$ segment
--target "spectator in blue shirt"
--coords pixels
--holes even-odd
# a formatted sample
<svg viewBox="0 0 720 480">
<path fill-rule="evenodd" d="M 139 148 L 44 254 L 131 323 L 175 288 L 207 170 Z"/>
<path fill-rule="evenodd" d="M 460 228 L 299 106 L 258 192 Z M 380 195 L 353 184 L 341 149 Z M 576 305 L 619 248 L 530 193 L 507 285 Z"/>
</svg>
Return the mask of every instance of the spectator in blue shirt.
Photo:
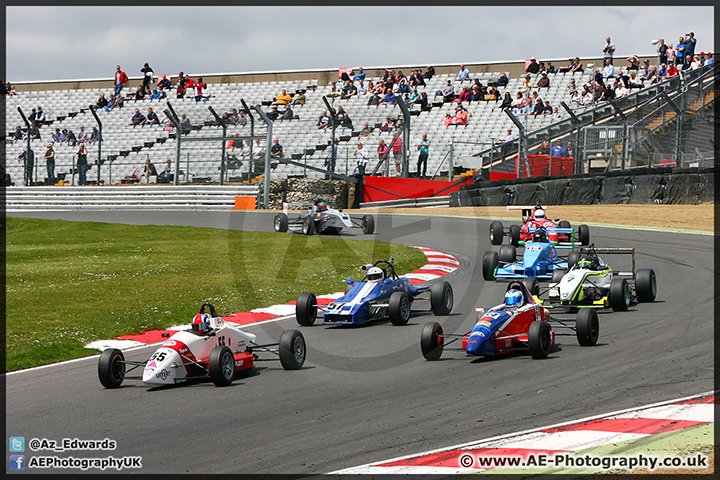
<svg viewBox="0 0 720 480">
<path fill-rule="evenodd" d="M 566 147 L 562 144 L 562 140 L 558 139 L 556 144 L 552 149 L 552 156 L 555 157 L 562 157 L 566 156 L 567 152 L 567 151 Z"/>
<path fill-rule="evenodd" d="M 470 72 L 469 71 L 465 66 L 464 64 L 461 64 L 457 79 L 461 82 L 466 81 L 464 80 L 469 80 L 469 76 Z"/>
<path fill-rule="evenodd" d="M 364 72 L 363 67 L 359 67 L 359 72 L 353 76 L 353 82 L 357 82 L 365 79 L 366 75 Z"/>
</svg>

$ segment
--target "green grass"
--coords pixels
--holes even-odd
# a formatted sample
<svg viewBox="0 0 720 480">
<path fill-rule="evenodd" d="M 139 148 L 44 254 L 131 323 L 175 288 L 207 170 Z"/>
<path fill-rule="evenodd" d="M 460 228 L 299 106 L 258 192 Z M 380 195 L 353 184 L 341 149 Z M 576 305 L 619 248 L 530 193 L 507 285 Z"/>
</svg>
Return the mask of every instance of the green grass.
<svg viewBox="0 0 720 480">
<path fill-rule="evenodd" d="M 418 249 L 375 241 L 348 240 L 342 237 L 308 237 L 301 235 L 235 231 L 189 227 L 141 226 L 17 218 L 7 218 L 6 243 L 7 266 L 6 295 L 7 372 L 98 353 L 83 347 L 90 342 L 189 322 L 203 302 L 212 303 L 220 316 L 295 300 L 301 290 L 322 294 L 342 290 L 346 278 L 360 278 L 360 265 L 393 256 L 398 274 L 414 270 L 426 263 L 425 257 Z"/>
</svg>

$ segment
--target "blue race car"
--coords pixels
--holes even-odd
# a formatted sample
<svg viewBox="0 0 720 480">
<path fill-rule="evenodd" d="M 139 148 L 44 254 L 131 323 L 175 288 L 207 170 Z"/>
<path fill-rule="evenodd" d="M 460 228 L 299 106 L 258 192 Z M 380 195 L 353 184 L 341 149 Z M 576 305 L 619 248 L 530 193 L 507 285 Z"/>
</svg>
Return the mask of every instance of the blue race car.
<svg viewBox="0 0 720 480">
<path fill-rule="evenodd" d="M 511 245 L 502 245 L 499 253 L 492 251 L 485 252 L 483 259 L 483 276 L 484 280 L 534 278 L 540 280 L 552 280 L 555 270 L 562 269 L 568 270 L 568 262 L 559 258 L 556 245 L 549 241 L 546 229 L 539 228 L 534 231 L 532 241 L 525 242 L 525 248 L 522 260 L 516 262 L 516 248 Z"/>
<path fill-rule="evenodd" d="M 300 293 L 296 307 L 296 320 L 302 326 L 309 326 L 314 324 L 319 309 L 324 312 L 323 325 L 361 325 L 369 321 L 389 318 L 393 325 L 406 325 L 410 317 L 411 303 L 420 294 L 429 293 L 432 312 L 436 315 L 449 315 L 453 305 L 453 289 L 447 281 L 435 281 L 429 286 L 415 287 L 407 277 L 398 277 L 393 266 L 394 258 L 361 266 L 367 273 L 361 281 L 346 280 L 345 294 L 326 306 L 319 305 L 314 294 L 307 292 Z"/>
</svg>

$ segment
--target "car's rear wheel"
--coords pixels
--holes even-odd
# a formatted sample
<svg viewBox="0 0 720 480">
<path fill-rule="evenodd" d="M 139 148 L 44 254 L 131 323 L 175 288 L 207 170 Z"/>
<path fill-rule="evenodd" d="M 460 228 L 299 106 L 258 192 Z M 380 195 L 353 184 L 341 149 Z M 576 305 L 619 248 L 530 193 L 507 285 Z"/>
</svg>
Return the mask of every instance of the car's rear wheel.
<svg viewBox="0 0 720 480">
<path fill-rule="evenodd" d="M 520 226 L 516 225 L 510 225 L 509 230 L 510 244 L 516 247 L 520 246 L 519 245 L 521 229 Z"/>
<path fill-rule="evenodd" d="M 105 349 L 101 354 L 98 363 L 98 376 L 101 383 L 105 388 L 117 388 L 123 383 L 125 372 L 124 355 L 122 351 L 118 349 Z"/>
<path fill-rule="evenodd" d="M 486 281 L 490 281 L 495 279 L 495 271 L 497 267 L 498 261 L 498 256 L 497 252 L 487 251 L 483 257 L 483 277 Z"/>
<path fill-rule="evenodd" d="M 552 283 L 559 283 L 562 279 L 566 272 L 566 270 L 561 268 L 558 268 L 553 271 L 551 282 Z"/>
<path fill-rule="evenodd" d="M 539 282 L 537 279 L 533 278 L 526 278 L 522 280 L 522 282 L 526 288 L 527 288 L 531 295 L 537 296 L 540 292 L 540 287 Z"/>
<path fill-rule="evenodd" d="M 424 358 L 429 361 L 434 361 L 439 359 L 443 351 L 444 340 L 442 336 L 443 332 L 441 325 L 437 322 L 428 322 L 423 328 L 421 334 L 421 350 Z"/>
<path fill-rule="evenodd" d="M 531 355 L 533 359 L 544 359 L 549 355 L 551 347 L 551 334 L 549 325 L 543 321 L 533 321 L 530 325 L 528 336 L 528 344 Z"/>
<path fill-rule="evenodd" d="M 281 364 L 285 370 L 298 370 L 303 366 L 306 356 L 306 346 L 304 337 L 300 331 L 296 330 L 285 330 L 281 335 L 278 347 L 278 351 Z"/>
<path fill-rule="evenodd" d="M 375 224 L 374 217 L 370 215 L 364 215 L 362 221 L 362 229 L 364 234 L 370 234 L 374 233 Z"/>
<path fill-rule="evenodd" d="M 211 380 L 217 386 L 228 386 L 232 384 L 235 376 L 235 367 L 234 356 L 230 348 L 224 345 L 213 348 L 210 354 L 208 365 L 208 369 Z"/>
<path fill-rule="evenodd" d="M 578 229 L 578 238 L 580 242 L 583 246 L 585 246 L 589 245 L 590 241 L 590 231 L 588 226 L 586 225 L 580 225 Z"/>
<path fill-rule="evenodd" d="M 613 311 L 626 311 L 630 305 L 631 297 L 629 285 L 626 279 L 617 277 L 611 280 L 611 282 L 608 297 L 609 304 Z"/>
<path fill-rule="evenodd" d="M 570 269 L 577 263 L 580 258 L 580 253 L 576 251 L 570 251 L 568 255 L 568 269 Z"/>
<path fill-rule="evenodd" d="M 452 287 L 448 281 L 439 281 L 432 284 L 430 292 L 430 298 L 431 308 L 434 315 L 439 316 L 449 315 L 452 309 L 454 300 Z"/>
<path fill-rule="evenodd" d="M 303 218 L 302 227 L 302 233 L 305 235 L 314 235 L 315 231 L 315 224 L 312 218 L 308 217 Z"/>
<path fill-rule="evenodd" d="M 317 314 L 318 309 L 316 296 L 312 293 L 306 292 L 302 292 L 297 299 L 296 308 L 296 319 L 299 325 L 304 326 L 310 326 L 314 324 Z"/>
<path fill-rule="evenodd" d="M 517 254 L 516 253 L 516 247 L 512 245 L 504 245 L 500 247 L 499 256 L 499 261 L 505 263 L 512 263 L 516 261 Z"/>
<path fill-rule="evenodd" d="M 502 244 L 504 233 L 504 228 L 502 222 L 498 221 L 493 221 L 490 226 L 489 233 L 489 237 L 491 245 L 498 245 Z"/>
<path fill-rule="evenodd" d="M 288 216 L 284 213 L 280 213 L 275 216 L 274 221 L 274 228 L 276 232 L 287 232 L 288 228 Z"/>
<path fill-rule="evenodd" d="M 655 300 L 657 291 L 657 282 L 655 273 L 653 269 L 637 269 L 635 285 L 637 296 L 639 302 L 652 302 Z"/>
<path fill-rule="evenodd" d="M 595 310 L 591 308 L 584 308 L 579 311 L 576 320 L 576 334 L 578 342 L 581 346 L 592 346 L 597 343 L 599 336 L 599 323 L 597 314 Z"/>
<path fill-rule="evenodd" d="M 408 323 L 410 316 L 410 299 L 409 295 L 403 292 L 395 292 L 390 296 L 389 303 L 389 318 L 393 325 L 400 326 L 406 325 Z"/>
</svg>

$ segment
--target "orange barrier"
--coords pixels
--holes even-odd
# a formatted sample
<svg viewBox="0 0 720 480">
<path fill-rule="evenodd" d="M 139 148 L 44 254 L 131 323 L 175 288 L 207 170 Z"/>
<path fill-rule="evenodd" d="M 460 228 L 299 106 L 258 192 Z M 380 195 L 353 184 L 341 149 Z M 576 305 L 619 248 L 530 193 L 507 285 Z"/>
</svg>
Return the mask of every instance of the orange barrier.
<svg viewBox="0 0 720 480">
<path fill-rule="evenodd" d="M 256 209 L 256 197 L 252 196 L 235 196 L 235 210 L 252 210 Z"/>
</svg>

